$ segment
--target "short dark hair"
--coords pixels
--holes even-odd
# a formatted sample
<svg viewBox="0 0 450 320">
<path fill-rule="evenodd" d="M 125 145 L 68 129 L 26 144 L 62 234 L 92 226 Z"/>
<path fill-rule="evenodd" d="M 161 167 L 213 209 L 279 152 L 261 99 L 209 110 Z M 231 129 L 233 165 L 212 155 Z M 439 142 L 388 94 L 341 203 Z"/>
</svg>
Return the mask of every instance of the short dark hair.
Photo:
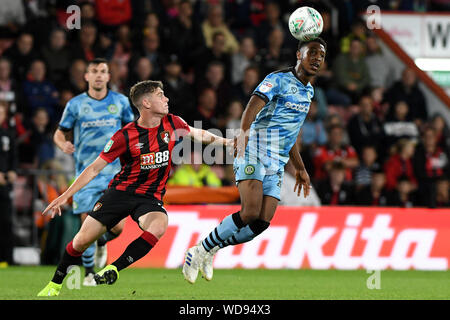
<svg viewBox="0 0 450 320">
<path fill-rule="evenodd" d="M 302 47 L 310 43 L 316 42 L 324 46 L 326 52 L 327 48 L 327 45 L 325 41 L 322 38 L 318 37 L 316 38 L 311 40 L 303 41 L 299 41 L 298 45 L 298 49 L 296 50 L 300 51 Z"/>
<path fill-rule="evenodd" d="M 98 65 L 102 63 L 105 63 L 108 67 L 109 69 L 108 60 L 104 58 L 94 58 L 94 59 L 87 62 L 86 67 L 86 73 L 88 69 L 91 65 Z"/>
<path fill-rule="evenodd" d="M 141 106 L 142 101 L 141 101 L 143 96 L 147 94 L 155 92 L 157 88 L 159 88 L 163 89 L 163 85 L 161 81 L 145 80 L 140 82 L 139 82 L 132 86 L 130 90 L 130 94 L 129 94 L 131 101 L 135 107 L 139 110 Z"/>
</svg>

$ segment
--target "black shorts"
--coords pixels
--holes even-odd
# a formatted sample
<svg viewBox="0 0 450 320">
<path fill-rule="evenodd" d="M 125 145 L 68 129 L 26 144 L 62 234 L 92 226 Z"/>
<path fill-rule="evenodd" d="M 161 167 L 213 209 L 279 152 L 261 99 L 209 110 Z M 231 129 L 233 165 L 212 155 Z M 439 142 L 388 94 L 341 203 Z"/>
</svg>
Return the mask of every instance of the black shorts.
<svg viewBox="0 0 450 320">
<path fill-rule="evenodd" d="M 138 222 L 139 217 L 149 212 L 162 212 L 167 214 L 162 201 L 156 199 L 129 193 L 124 191 L 120 191 L 112 189 L 107 189 L 101 198 L 97 201 L 89 215 L 103 224 L 109 230 L 122 220 L 124 218 L 130 215 L 134 221 Z"/>
</svg>

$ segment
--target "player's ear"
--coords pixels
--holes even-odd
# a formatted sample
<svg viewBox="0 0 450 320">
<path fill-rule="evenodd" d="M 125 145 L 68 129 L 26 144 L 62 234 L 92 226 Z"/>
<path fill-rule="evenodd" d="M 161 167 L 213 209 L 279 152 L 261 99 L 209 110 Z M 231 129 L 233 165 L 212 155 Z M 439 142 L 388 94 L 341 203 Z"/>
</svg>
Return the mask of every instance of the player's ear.
<svg viewBox="0 0 450 320">
<path fill-rule="evenodd" d="M 297 60 L 301 60 L 302 56 L 301 50 L 297 50 L 296 53 Z"/>
</svg>

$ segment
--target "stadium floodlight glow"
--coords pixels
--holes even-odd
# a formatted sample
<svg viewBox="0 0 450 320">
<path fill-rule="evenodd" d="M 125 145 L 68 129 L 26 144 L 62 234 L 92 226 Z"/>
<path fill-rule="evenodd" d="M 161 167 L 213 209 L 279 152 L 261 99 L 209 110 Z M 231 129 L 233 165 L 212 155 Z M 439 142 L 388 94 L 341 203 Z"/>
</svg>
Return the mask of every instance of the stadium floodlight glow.
<svg viewBox="0 0 450 320">
<path fill-rule="evenodd" d="M 416 58 L 415 60 L 415 64 L 422 70 L 427 71 L 450 71 L 450 59 L 440 58 Z"/>
</svg>

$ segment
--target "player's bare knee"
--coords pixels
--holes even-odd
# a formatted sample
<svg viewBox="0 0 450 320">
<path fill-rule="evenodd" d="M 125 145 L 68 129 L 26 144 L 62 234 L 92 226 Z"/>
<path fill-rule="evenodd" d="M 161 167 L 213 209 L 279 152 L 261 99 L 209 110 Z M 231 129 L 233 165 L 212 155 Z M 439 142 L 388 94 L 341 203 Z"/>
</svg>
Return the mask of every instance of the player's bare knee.
<svg viewBox="0 0 450 320">
<path fill-rule="evenodd" d="M 156 237 L 159 239 L 163 236 L 167 228 L 167 225 L 164 223 L 153 223 L 148 227 L 146 231 L 151 233 Z"/>
<path fill-rule="evenodd" d="M 84 235 L 85 234 L 79 233 L 74 237 L 72 245 L 74 249 L 79 252 L 83 252 L 89 247 L 91 243 L 88 238 Z"/>
<path fill-rule="evenodd" d="M 240 214 L 241 220 L 246 224 L 248 224 L 256 220 L 259 216 L 259 214 L 260 210 L 258 210 L 258 206 L 254 205 L 256 206 L 250 206 L 242 207 Z"/>
</svg>

